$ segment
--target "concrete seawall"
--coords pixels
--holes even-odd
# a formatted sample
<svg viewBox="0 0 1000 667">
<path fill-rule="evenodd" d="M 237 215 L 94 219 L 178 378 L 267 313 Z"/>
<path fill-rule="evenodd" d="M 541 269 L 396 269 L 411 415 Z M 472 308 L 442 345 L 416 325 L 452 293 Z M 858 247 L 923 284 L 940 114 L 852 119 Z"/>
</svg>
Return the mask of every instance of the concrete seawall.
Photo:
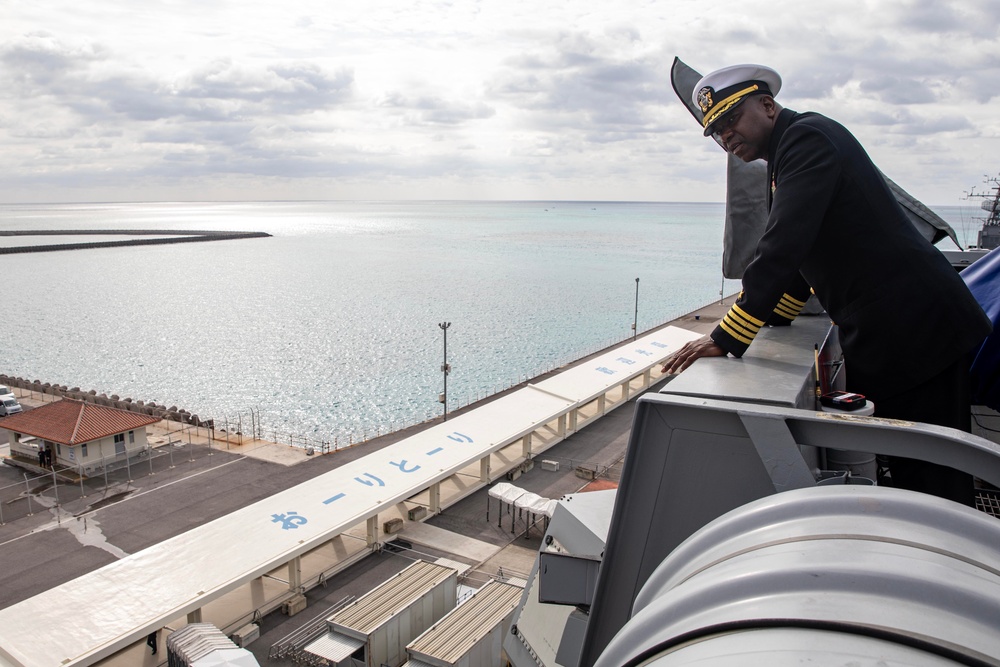
<svg viewBox="0 0 1000 667">
<path fill-rule="evenodd" d="M 78 387 L 70 388 L 64 385 L 57 385 L 0 374 L 0 383 L 9 387 L 16 387 L 25 391 L 50 396 L 54 399 L 69 398 L 109 407 L 113 407 L 193 426 L 211 428 L 215 425 L 211 419 L 202 419 L 197 415 L 175 406 L 167 407 L 156 403 L 133 399 L 129 397 L 121 398 L 115 394 L 109 395 L 92 390 L 83 390 Z"/>
</svg>

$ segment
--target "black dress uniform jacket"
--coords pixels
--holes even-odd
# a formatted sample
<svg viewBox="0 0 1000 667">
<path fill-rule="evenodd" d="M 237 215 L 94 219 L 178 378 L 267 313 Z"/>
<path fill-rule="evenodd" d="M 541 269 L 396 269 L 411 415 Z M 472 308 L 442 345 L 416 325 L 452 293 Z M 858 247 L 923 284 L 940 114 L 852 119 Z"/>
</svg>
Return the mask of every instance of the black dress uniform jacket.
<svg viewBox="0 0 1000 667">
<path fill-rule="evenodd" d="M 922 383 L 969 353 L 991 330 L 990 322 L 957 273 L 944 256 L 915 230 L 861 145 L 843 126 L 821 115 L 781 110 L 771 136 L 767 160 L 770 174 L 769 218 L 754 258 L 743 275 L 743 292 L 710 337 L 728 352 L 740 357 L 763 325 L 774 317 L 791 321 L 797 315 L 812 289 L 838 327 L 847 369 L 848 389 L 883 399 Z"/>
</svg>

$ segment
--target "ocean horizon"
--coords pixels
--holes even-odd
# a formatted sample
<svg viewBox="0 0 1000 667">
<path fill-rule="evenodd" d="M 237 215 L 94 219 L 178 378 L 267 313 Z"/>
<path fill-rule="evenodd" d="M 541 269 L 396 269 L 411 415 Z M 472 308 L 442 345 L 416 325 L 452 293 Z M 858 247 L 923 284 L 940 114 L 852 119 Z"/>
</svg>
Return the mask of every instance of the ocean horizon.
<svg viewBox="0 0 1000 667">
<path fill-rule="evenodd" d="M 441 415 L 443 323 L 447 321 L 448 403 L 449 411 L 632 337 L 633 321 L 641 333 L 737 290 L 740 282 L 722 279 L 721 260 L 725 204 L 696 202 L 454 201 L 304 201 L 19 204 L 0 205 L 0 226 L 7 230 L 142 229 L 268 232 L 272 238 L 5 255 L 3 263 L 14 287 L 5 297 L 5 351 L 0 373 L 180 407 L 217 422 L 260 419 L 265 433 L 289 433 L 329 442 L 356 441 Z M 934 207 L 964 238 L 975 207 Z M 29 245 L 34 237 L 0 237 L 0 246 Z"/>
</svg>

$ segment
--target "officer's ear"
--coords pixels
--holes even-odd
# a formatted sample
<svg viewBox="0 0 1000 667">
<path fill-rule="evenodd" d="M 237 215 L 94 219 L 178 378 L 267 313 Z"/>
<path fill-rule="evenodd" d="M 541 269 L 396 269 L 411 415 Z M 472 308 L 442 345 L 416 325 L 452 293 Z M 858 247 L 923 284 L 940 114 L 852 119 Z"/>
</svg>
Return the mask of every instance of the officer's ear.
<svg viewBox="0 0 1000 667">
<path fill-rule="evenodd" d="M 780 110 L 780 108 L 777 104 L 772 96 L 766 94 L 758 95 L 759 103 L 764 111 L 766 116 L 770 119 L 774 119 Z"/>
</svg>

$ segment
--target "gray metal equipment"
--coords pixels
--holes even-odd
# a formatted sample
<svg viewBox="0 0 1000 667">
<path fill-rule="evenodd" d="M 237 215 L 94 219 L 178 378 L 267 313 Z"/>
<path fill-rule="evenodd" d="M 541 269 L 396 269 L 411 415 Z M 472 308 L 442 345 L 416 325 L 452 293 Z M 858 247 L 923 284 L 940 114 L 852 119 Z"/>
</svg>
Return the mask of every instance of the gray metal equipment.
<svg viewBox="0 0 1000 667">
<path fill-rule="evenodd" d="M 840 486 L 805 489 L 779 494 L 742 506 L 711 523 L 677 548 L 653 573 L 634 602 L 633 615 L 598 659 L 595 667 L 615 667 L 643 664 L 661 667 L 700 664 L 720 666 L 826 664 L 935 665 L 997 665 L 1000 658 L 1000 521 L 953 502 L 913 492 L 870 486 Z"/>
<path fill-rule="evenodd" d="M 590 614 L 579 664 L 584 667 L 594 665 L 605 648 L 633 615 L 633 605 L 654 571 L 678 546 L 704 526 L 728 512 L 759 499 L 798 489 L 815 490 L 822 476 L 805 462 L 802 452 L 814 447 L 915 457 L 969 472 L 993 484 L 1000 485 L 1000 446 L 960 431 L 924 424 L 682 396 L 646 395 L 638 400 L 631 439 Z M 939 584 L 947 588 L 950 577 L 940 572 Z M 955 509 L 970 513 L 975 511 L 956 505 Z M 990 621 L 998 624 L 999 612 Z"/>
</svg>

